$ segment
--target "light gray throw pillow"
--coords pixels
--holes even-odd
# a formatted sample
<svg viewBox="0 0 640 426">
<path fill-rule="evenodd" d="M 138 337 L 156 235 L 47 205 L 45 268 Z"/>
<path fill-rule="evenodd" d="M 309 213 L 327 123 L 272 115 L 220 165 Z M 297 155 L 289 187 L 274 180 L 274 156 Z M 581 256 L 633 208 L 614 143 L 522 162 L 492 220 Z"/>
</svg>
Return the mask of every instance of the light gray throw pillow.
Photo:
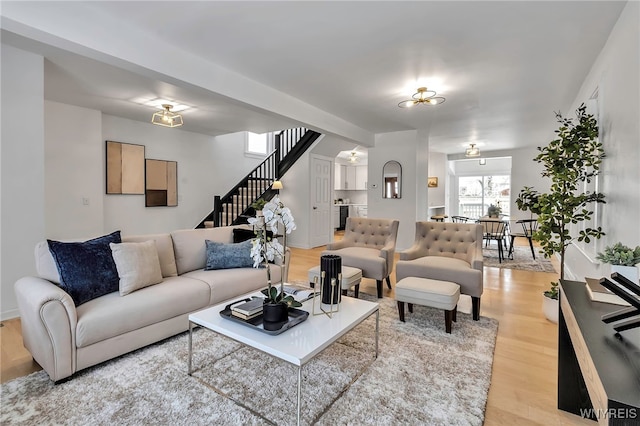
<svg viewBox="0 0 640 426">
<path fill-rule="evenodd" d="M 154 240 L 150 240 L 145 242 L 133 243 L 122 243 L 118 244 L 110 243 L 113 258 L 116 265 L 119 277 L 119 292 L 122 297 L 136 290 L 162 282 L 163 278 L 156 245 Z"/>
</svg>

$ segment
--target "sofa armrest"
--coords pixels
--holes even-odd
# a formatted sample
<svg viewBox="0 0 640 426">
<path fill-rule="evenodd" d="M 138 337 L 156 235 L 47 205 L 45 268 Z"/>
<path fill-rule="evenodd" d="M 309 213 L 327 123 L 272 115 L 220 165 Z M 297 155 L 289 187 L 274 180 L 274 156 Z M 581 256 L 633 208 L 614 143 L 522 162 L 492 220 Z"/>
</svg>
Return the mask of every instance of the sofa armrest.
<svg viewBox="0 0 640 426">
<path fill-rule="evenodd" d="M 402 260 L 413 260 L 425 256 L 419 244 L 414 244 L 413 246 L 403 251 L 399 252 L 399 259 Z"/>
<path fill-rule="evenodd" d="M 482 248 L 477 248 L 471 252 L 470 260 L 470 264 L 472 268 L 480 271 L 483 271 L 483 255 Z"/>
<path fill-rule="evenodd" d="M 53 283 L 38 277 L 25 277 L 18 280 L 14 286 L 20 314 L 22 333 L 24 344 L 34 358 L 49 375 L 52 380 L 57 381 L 72 375 L 76 368 L 76 351 L 75 334 L 77 322 L 77 314 L 75 305 L 70 295 Z"/>
<path fill-rule="evenodd" d="M 335 241 L 328 244 L 327 245 L 326 250 L 338 250 L 350 246 L 350 244 L 347 244 L 347 242 L 343 240 L 338 240 L 340 241 Z"/>
</svg>

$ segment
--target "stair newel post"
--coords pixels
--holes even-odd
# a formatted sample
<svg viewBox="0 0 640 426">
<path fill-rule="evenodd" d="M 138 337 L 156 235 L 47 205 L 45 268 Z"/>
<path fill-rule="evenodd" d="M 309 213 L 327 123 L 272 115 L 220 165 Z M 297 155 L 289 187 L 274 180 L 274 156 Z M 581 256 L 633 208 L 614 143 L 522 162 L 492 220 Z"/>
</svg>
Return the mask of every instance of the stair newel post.
<svg viewBox="0 0 640 426">
<path fill-rule="evenodd" d="M 214 227 L 219 227 L 220 225 L 221 220 L 222 208 L 221 197 L 217 195 L 215 197 L 214 195 L 214 200 L 213 217 Z"/>
<path fill-rule="evenodd" d="M 274 159 L 275 177 L 280 178 L 281 178 L 280 169 L 280 162 L 282 150 L 281 143 L 281 136 L 282 135 L 278 134 L 275 137 L 275 152 Z"/>
</svg>

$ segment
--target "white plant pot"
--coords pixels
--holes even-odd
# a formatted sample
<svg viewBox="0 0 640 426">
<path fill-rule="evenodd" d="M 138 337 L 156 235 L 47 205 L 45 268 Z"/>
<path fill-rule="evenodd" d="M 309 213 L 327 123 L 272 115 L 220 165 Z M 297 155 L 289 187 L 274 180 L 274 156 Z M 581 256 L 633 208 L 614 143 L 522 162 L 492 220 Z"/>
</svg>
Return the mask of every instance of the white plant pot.
<svg viewBox="0 0 640 426">
<path fill-rule="evenodd" d="M 633 283 L 639 284 L 639 277 L 638 268 L 635 266 L 611 265 L 611 273 L 617 272 L 633 282 Z"/>
<path fill-rule="evenodd" d="M 558 322 L 559 308 L 559 304 L 557 299 L 552 299 L 543 295 L 543 302 L 542 307 L 546 318 L 550 321 L 557 324 Z"/>
</svg>

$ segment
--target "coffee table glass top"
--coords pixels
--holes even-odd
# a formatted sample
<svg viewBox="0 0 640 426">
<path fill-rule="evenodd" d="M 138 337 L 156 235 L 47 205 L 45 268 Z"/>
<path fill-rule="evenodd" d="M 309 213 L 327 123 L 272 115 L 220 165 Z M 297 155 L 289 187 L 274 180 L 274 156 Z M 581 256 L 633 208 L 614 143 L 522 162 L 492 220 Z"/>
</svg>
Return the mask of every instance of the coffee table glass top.
<svg viewBox="0 0 640 426">
<path fill-rule="evenodd" d="M 221 317 L 220 312 L 233 301 L 231 300 L 189 315 L 189 321 L 272 355 L 298 366 L 303 365 L 328 346 L 379 309 L 378 303 L 343 296 L 339 312 L 334 312 L 331 318 L 326 315 L 309 315 L 309 319 L 279 335 L 269 335 Z M 305 310 L 311 313 L 313 300 L 307 300 L 300 309 Z M 260 296 L 260 292 L 254 292 L 234 299 L 238 300 L 252 296 Z"/>
</svg>

